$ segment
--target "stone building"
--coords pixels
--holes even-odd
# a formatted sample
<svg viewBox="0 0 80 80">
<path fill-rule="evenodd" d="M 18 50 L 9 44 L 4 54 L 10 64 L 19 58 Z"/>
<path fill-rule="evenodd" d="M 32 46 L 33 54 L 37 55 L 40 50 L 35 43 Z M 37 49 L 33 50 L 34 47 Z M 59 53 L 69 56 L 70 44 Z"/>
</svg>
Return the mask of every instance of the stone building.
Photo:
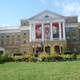
<svg viewBox="0 0 80 80">
<path fill-rule="evenodd" d="M 0 28 L 0 48 L 3 48 L 3 50 L 8 51 L 12 52 L 11 53 L 17 54 L 21 54 L 38 53 L 38 54 L 44 52 L 45 52 L 49 54 L 53 52 L 56 52 L 60 54 L 61 53 L 65 50 L 64 49 L 68 48 L 72 50 L 79 50 L 80 48 L 80 23 L 78 23 L 78 17 L 76 16 L 63 16 L 59 14 L 49 11 L 45 10 L 47 11 L 44 11 L 28 19 L 22 19 L 21 21 L 21 25 L 18 27 L 20 28 L 14 29 Z"/>
</svg>

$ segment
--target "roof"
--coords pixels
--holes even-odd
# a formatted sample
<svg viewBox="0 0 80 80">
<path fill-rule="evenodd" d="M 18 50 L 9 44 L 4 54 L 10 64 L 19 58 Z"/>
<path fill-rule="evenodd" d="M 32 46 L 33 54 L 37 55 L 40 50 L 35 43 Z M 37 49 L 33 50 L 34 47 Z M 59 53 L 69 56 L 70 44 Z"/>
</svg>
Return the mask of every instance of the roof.
<svg viewBox="0 0 80 80">
<path fill-rule="evenodd" d="M 66 23 L 78 23 L 78 16 L 66 16 Z"/>
<path fill-rule="evenodd" d="M 50 13 L 57 16 L 62 17 L 64 18 L 65 17 L 60 14 L 57 14 L 57 13 L 46 10 L 43 11 L 30 18 L 27 20 L 30 20 L 34 18 L 40 16 L 38 15 L 42 15 L 44 13 Z"/>
</svg>

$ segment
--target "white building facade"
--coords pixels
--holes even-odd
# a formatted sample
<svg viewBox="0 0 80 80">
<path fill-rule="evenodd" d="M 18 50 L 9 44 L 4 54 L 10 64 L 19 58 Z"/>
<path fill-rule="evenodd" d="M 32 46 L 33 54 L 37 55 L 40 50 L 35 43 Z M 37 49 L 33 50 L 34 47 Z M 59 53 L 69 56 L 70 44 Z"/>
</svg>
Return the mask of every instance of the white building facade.
<svg viewBox="0 0 80 80">
<path fill-rule="evenodd" d="M 77 37 L 79 37 L 77 32 L 78 31 L 78 26 L 79 26 L 77 21 L 77 17 L 76 16 L 70 17 L 63 16 L 56 13 L 55 13 L 48 11 L 44 11 L 40 13 L 35 16 L 32 17 L 28 19 L 21 20 L 21 26 L 17 29 L 0 29 L 0 47 L 4 48 L 6 50 L 11 50 L 12 52 L 19 53 L 27 53 L 31 51 L 33 53 L 40 53 L 44 52 L 49 53 L 53 53 L 54 51 L 58 53 L 62 53 L 64 49 L 65 48 L 67 47 L 67 43 L 68 39 L 66 39 L 70 37 L 71 36 L 66 36 L 68 32 L 66 32 L 67 28 L 73 28 L 71 29 L 75 28 L 74 32 L 72 32 L 77 34 Z M 76 29 L 77 31 L 75 31 Z M 70 34 L 72 34 L 71 32 Z"/>
</svg>

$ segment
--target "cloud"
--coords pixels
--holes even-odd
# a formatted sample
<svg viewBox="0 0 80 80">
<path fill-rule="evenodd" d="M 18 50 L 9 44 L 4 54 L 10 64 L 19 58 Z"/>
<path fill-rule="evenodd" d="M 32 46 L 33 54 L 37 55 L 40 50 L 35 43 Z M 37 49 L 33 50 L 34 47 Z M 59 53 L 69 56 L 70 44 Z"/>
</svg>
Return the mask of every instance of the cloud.
<svg viewBox="0 0 80 80">
<path fill-rule="evenodd" d="M 55 1 L 51 4 L 55 6 L 54 7 L 60 8 L 62 12 L 63 15 L 67 15 L 68 16 L 73 15 L 71 16 L 75 15 L 79 16 L 79 22 L 80 20 L 80 1 L 78 0 L 57 0 Z"/>
<path fill-rule="evenodd" d="M 62 4 L 63 9 L 63 13 L 66 15 L 75 15 L 79 16 L 79 19 L 78 19 L 80 22 L 80 2 L 77 0 L 72 1 L 74 0 L 70 0 L 70 1 Z"/>
<path fill-rule="evenodd" d="M 48 8 L 49 6 L 49 10 L 51 7 L 52 9 L 57 8 L 55 9 L 59 8 L 58 9 L 60 8 L 61 13 L 64 15 L 71 16 L 72 15 L 73 16 L 74 15 L 79 16 L 79 22 L 80 20 L 80 1 L 78 0 L 40 0 L 40 1 L 44 6 Z"/>
<path fill-rule="evenodd" d="M 62 4 L 63 10 L 65 14 L 68 13 L 72 15 L 75 15 L 80 13 L 80 3 L 77 1 L 73 2 L 69 2 L 65 3 Z"/>
</svg>

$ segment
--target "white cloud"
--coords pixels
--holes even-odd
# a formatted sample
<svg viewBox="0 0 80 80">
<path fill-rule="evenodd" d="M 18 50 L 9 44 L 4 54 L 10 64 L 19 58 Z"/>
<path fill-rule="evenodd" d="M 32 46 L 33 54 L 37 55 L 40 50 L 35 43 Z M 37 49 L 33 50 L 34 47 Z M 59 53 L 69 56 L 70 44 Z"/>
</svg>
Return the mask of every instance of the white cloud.
<svg viewBox="0 0 80 80">
<path fill-rule="evenodd" d="M 78 19 L 80 22 L 80 3 L 76 0 L 72 1 L 74 0 L 69 1 L 71 2 L 63 3 L 62 5 L 63 9 L 63 13 L 66 15 L 75 15 L 79 16 L 79 19 Z"/>
<path fill-rule="evenodd" d="M 64 3 L 62 4 L 63 10 L 65 14 L 68 13 L 72 15 L 75 15 L 80 13 L 80 3 L 76 2 L 67 2 L 69 3 Z"/>
<path fill-rule="evenodd" d="M 73 15 L 79 16 L 79 19 L 78 19 L 80 22 L 80 1 L 78 0 L 40 0 L 40 1 L 44 6 L 48 8 L 49 6 L 49 8 L 53 8 L 54 10 L 54 6 L 56 8 L 60 8 L 60 11 L 63 11 L 61 13 L 64 15 L 70 16 L 70 15 L 74 16 Z"/>
<path fill-rule="evenodd" d="M 62 14 L 69 16 L 70 15 L 74 15 L 79 16 L 79 22 L 80 20 L 80 1 L 78 0 L 55 0 L 57 1 L 53 1 L 52 5 L 55 7 L 60 8 L 62 12 Z"/>
</svg>

